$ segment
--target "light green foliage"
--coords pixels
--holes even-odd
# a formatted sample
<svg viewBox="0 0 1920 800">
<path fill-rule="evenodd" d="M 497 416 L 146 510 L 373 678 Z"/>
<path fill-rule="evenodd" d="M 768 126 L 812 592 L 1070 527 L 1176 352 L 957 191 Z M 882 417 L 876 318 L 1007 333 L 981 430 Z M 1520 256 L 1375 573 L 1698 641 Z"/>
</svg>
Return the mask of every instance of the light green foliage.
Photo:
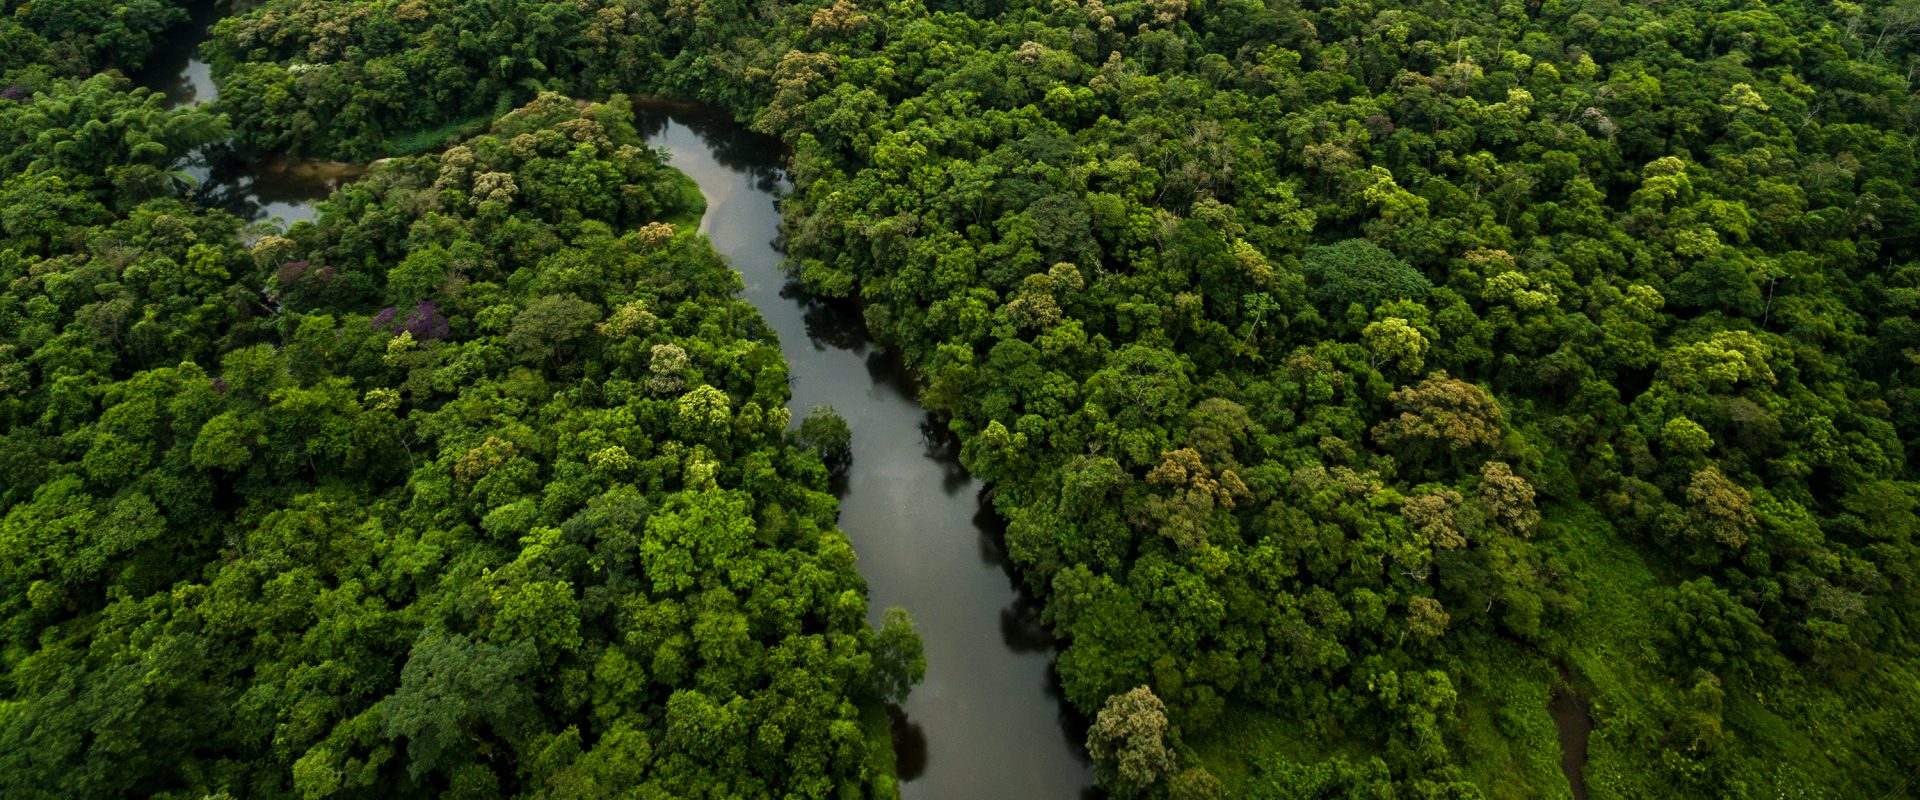
<svg viewBox="0 0 1920 800">
<path fill-rule="evenodd" d="M 791 147 L 793 190 L 783 206 L 794 271 L 814 291 L 859 298 L 868 322 L 926 383 L 1008 524 L 1008 549 L 1063 641 L 1064 695 L 1084 713 L 1146 685 L 1164 705 L 1171 750 L 1189 749 L 1237 796 L 1550 797 L 1568 791 L 1552 764 L 1539 677 L 1564 664 L 1573 689 L 1594 701 L 1587 788 L 1597 797 L 1894 794 L 1919 754 L 1914 459 L 1920 458 L 1920 160 L 1909 122 L 1919 16 L 1911 3 L 616 3 L 614 0 L 271 0 L 222 27 L 210 51 L 241 146 L 360 157 L 416 133 L 533 99 L 543 86 L 588 96 L 641 89 L 721 104 Z M 724 357 L 732 279 L 685 236 L 615 233 L 683 214 L 685 183 L 611 151 L 635 138 L 616 105 L 585 112 L 552 98 L 510 117 L 490 139 L 396 167 L 338 198 L 356 219 L 294 233 L 290 259 L 318 258 L 339 277 L 276 287 L 287 309 L 278 319 L 246 303 L 268 272 L 228 245 L 235 225 L 172 201 L 163 171 L 218 118 L 194 111 L 161 114 L 111 89 L 17 71 L 18 58 L 65 65 L 48 5 L 0 17 L 1 61 L 34 95 L 0 105 L 0 412 L 7 423 L 7 664 L 16 672 L 0 752 L 77 765 L 92 735 L 56 709 L 180 708 L 244 630 L 248 641 L 351 643 L 275 660 L 232 749 L 271 743 L 304 792 L 393 781 L 403 760 L 366 709 L 392 690 L 394 663 L 430 623 L 484 638 L 506 609 L 570 585 L 581 611 L 581 653 L 555 628 L 545 705 L 662 724 L 631 724 L 645 777 L 608 771 L 616 727 L 572 720 L 526 736 L 520 761 L 553 778 L 554 793 L 637 779 L 659 796 L 760 793 L 752 765 L 867 763 L 835 756 L 864 738 L 832 701 L 865 676 L 833 635 L 858 636 L 851 576 L 729 557 L 726 576 L 673 558 L 694 520 L 805 551 L 823 535 L 818 461 L 767 430 L 782 402 L 743 364 Z M 63 769 L 73 792 L 125 792 L 224 722 L 142 712 L 138 739 L 107 738 L 116 774 Z M 379 487 L 338 524 L 272 519 L 307 534 L 296 557 L 244 544 L 269 510 L 339 481 Z M 739 689 L 765 660 L 842 678 L 796 690 L 821 724 L 755 718 L 761 707 Z M 437 295 L 451 334 L 390 347 L 364 320 L 409 292 Z M 822 617 L 766 610 L 743 585 L 791 586 Z M 515 792 L 533 779 L 450 768 L 446 786 Z M 791 766 L 783 790 L 822 795 L 850 774 Z M 457 280 L 434 283 L 429 246 L 470 245 Z M 418 587 L 488 585 L 397 615 Z M 1155 791 L 1205 795 L 1186 770 L 1153 770 Z M 671 596 L 652 597 L 652 576 L 622 570 L 649 551 Z M 84 536 L 111 513 L 138 533 Z M 368 389 L 400 396 L 392 407 L 361 404 Z M 763 452 L 775 478 L 736 466 Z"/>
<path fill-rule="evenodd" d="M 1362 332 L 1363 341 L 1372 353 L 1375 365 L 1386 364 L 1406 373 L 1418 373 L 1424 365 L 1424 360 L 1428 347 L 1428 341 L 1422 333 L 1409 324 L 1407 320 L 1395 317 L 1391 317 L 1369 324 Z"/>
<path fill-rule="evenodd" d="M 698 438 L 725 432 L 730 416 L 730 400 L 725 393 L 708 385 L 701 385 L 680 396 L 676 402 L 677 414 L 677 426 L 681 433 L 689 438 Z"/>
<path fill-rule="evenodd" d="M 824 464 L 784 436 L 785 379 L 772 345 L 743 335 L 763 329 L 704 240 L 646 224 L 680 185 L 640 143 L 623 102 L 588 106 L 547 95 L 453 152 L 392 162 L 335 195 L 338 212 L 243 251 L 235 219 L 167 197 L 144 199 L 84 176 L 85 160 L 16 165 L 9 180 L 55 201 L 0 228 L 6 366 L 19 366 L 0 401 L 8 470 L 0 528 L 0 796 L 329 797 L 893 797 L 889 743 L 864 736 L 859 708 L 879 687 L 897 702 L 925 672 L 910 625 L 890 616 L 878 634 L 864 624 L 864 589 L 834 520 Z M 511 204 L 477 209 L 453 186 L 465 171 L 518 187 Z M 110 122 L 152 134 L 182 117 L 144 108 L 145 119 Z M 97 87 L 67 82 L 59 102 L 91 102 Z M 259 302 L 258 287 L 272 283 L 280 308 Z"/>
<path fill-rule="evenodd" d="M 1176 763 L 1176 755 L 1167 742 L 1172 733 L 1165 706 L 1147 686 L 1141 686 L 1109 698 L 1101 709 L 1088 733 L 1088 749 L 1100 769 L 1107 774 L 1109 784 L 1123 797 L 1147 795 L 1159 788 L 1160 783 L 1172 776 Z"/>
<path fill-rule="evenodd" d="M 875 694 L 885 701 L 896 704 L 903 703 L 911 689 L 925 677 L 926 663 L 919 636 L 915 630 L 910 614 L 903 608 L 887 608 L 883 615 L 882 623 L 875 635 L 873 650 L 874 663 L 872 683 Z"/>
<path fill-rule="evenodd" d="M 1661 429 L 1661 442 L 1676 454 L 1684 456 L 1705 454 L 1712 449 L 1713 441 L 1710 434 L 1698 424 L 1683 416 L 1677 416 L 1667 422 Z"/>
</svg>

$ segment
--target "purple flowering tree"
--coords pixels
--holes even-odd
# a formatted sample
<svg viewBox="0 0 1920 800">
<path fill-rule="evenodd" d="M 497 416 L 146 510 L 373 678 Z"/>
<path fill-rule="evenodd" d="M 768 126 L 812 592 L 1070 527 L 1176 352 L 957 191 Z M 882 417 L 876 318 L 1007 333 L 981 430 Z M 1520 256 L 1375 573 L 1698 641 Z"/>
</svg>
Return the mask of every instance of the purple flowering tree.
<svg viewBox="0 0 1920 800">
<path fill-rule="evenodd" d="M 449 323 L 445 317 L 439 313 L 436 304 L 428 300 L 421 300 L 407 316 L 402 325 L 402 329 L 410 333 L 418 340 L 438 340 L 446 338 L 450 331 Z"/>
<path fill-rule="evenodd" d="M 388 331 L 397 335 L 402 332 L 410 333 L 415 340 L 438 340 L 446 338 L 450 332 L 449 322 L 438 310 L 437 305 L 433 301 L 423 300 L 402 316 L 396 307 L 386 307 L 376 314 L 369 322 L 374 329 Z"/>
<path fill-rule="evenodd" d="M 309 268 L 311 262 L 304 260 L 284 262 L 277 271 L 275 276 L 277 281 L 283 284 L 290 284 L 300 278 Z"/>
</svg>

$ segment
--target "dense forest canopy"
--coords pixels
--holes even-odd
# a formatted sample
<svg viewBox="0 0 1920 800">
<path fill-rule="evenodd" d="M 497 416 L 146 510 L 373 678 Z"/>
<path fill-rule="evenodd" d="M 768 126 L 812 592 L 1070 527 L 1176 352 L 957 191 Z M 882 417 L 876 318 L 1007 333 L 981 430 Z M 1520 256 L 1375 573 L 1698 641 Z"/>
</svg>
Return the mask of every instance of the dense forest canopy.
<svg viewBox="0 0 1920 800">
<path fill-rule="evenodd" d="M 165 112 L 96 67 L 135 63 L 152 33 L 8 2 L 7 100 L 0 100 L 6 417 L 4 773 L 112 796 L 160 777 L 183 792 L 579 791 L 643 786 L 675 796 L 885 790 L 855 707 L 912 671 L 899 630 L 872 633 L 818 457 L 783 435 L 784 366 L 702 241 L 657 221 L 687 214 L 683 191 L 635 141 L 618 102 L 581 111 L 559 97 L 651 92 L 712 101 L 790 145 L 794 190 L 784 206 L 792 269 L 812 292 L 860 300 L 868 327 L 916 369 L 1008 523 L 1005 543 L 1059 638 L 1062 694 L 1093 721 L 1087 748 L 1116 797 L 1565 796 L 1549 694 L 1584 697 L 1596 723 L 1583 788 L 1596 797 L 1896 795 L 1920 761 L 1915 532 L 1920 530 L 1920 103 L 1920 4 L 1778 0 L 1443 2 L 1194 1 L 268 0 L 220 23 L 207 50 L 223 92 L 217 109 Z M 426 148 L 531 101 L 484 137 L 385 166 L 336 197 L 322 222 L 240 246 L 236 220 L 179 203 L 167 173 L 189 149 L 231 133 L 238 148 L 367 160 Z"/>
<path fill-rule="evenodd" d="M 918 676 L 910 621 L 892 614 L 878 633 L 867 628 L 865 594 L 818 454 L 788 439 L 786 367 L 731 271 L 689 227 L 702 208 L 697 194 L 642 143 L 623 100 L 589 106 L 548 94 L 445 153 L 390 162 L 332 198 L 319 222 L 264 235 L 225 213 L 183 203 L 169 167 L 225 134 L 224 118 L 198 107 L 169 111 L 115 77 L 40 78 L 0 107 L 5 156 L 0 245 L 5 502 L 0 538 L 0 795 L 11 797 L 643 796 L 893 796 L 890 748 L 873 726 L 879 700 L 897 700 Z"/>
<path fill-rule="evenodd" d="M 189 18 L 183 2 L 165 0 L 0 0 L 0 74 L 74 75 L 111 67 L 127 70 L 139 68 L 154 49 L 157 39 Z"/>
</svg>

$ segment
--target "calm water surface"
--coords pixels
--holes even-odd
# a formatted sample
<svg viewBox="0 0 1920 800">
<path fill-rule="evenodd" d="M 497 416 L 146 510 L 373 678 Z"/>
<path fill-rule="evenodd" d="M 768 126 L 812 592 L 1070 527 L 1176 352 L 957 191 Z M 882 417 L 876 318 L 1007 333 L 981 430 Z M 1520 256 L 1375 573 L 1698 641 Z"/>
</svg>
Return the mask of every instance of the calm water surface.
<svg viewBox="0 0 1920 800">
<path fill-rule="evenodd" d="M 190 18 L 180 30 L 161 38 L 143 69 L 131 77 L 136 84 L 160 92 L 169 108 L 191 105 L 212 100 L 217 94 L 208 65 L 197 57 L 198 46 L 208 39 L 208 32 L 213 24 L 231 12 L 228 4 L 214 0 L 199 0 L 186 5 Z"/>
<path fill-rule="evenodd" d="M 1081 746 L 1085 725 L 1061 703 L 1053 675 L 1054 643 L 1039 622 L 1037 605 L 1019 592 L 1005 565 L 998 519 L 982 502 L 982 485 L 964 473 L 948 430 L 918 405 L 912 380 L 867 337 L 856 308 L 808 297 L 780 269 L 778 194 L 787 188 L 777 142 L 745 132 L 723 116 L 678 105 L 642 107 L 642 127 L 652 143 L 669 151 L 671 165 L 696 179 L 710 204 L 700 228 L 743 276 L 746 295 L 777 333 L 793 379 L 790 407 L 798 418 L 815 405 L 831 405 L 848 421 L 853 433 L 853 458 L 842 497 L 840 524 L 858 550 L 860 570 L 870 586 L 873 622 L 887 606 L 901 606 L 912 612 L 926 647 L 927 680 L 913 692 L 895 726 L 905 798 L 934 800 L 985 798 L 1076 798 L 1089 791 L 1091 772 Z"/>
<path fill-rule="evenodd" d="M 832 405 L 851 425 L 853 460 L 842 490 L 840 525 L 860 553 L 860 570 L 870 586 L 872 621 L 891 605 L 910 610 L 925 644 L 928 678 L 893 717 L 903 795 L 910 800 L 1066 800 L 1093 795 L 1091 770 L 1083 750 L 1084 723 L 1060 701 L 1052 670 L 1055 645 L 1039 621 L 1037 604 L 1018 590 L 1007 570 L 998 519 L 981 500 L 982 486 L 962 470 L 949 432 L 917 404 L 914 384 L 897 362 L 868 339 L 856 307 L 820 302 L 791 285 L 781 267 L 777 197 L 788 188 L 778 143 L 746 132 L 719 112 L 682 105 L 635 103 L 650 141 L 670 153 L 672 165 L 696 179 L 709 204 L 700 228 L 743 276 L 748 298 L 778 335 L 793 381 L 790 407 L 799 418 L 815 405 Z M 202 200 L 228 208 L 248 220 L 290 223 L 316 216 L 316 203 L 365 169 L 354 165 L 271 158 L 243 163 L 227 147 L 213 147 L 188 166 Z M 224 3 L 197 3 L 191 28 L 176 36 L 136 81 L 165 95 L 169 108 L 212 101 L 218 93 L 196 51 L 210 24 L 228 11 Z"/>
<path fill-rule="evenodd" d="M 1561 745 L 1563 772 L 1568 781 L 1574 800 L 1587 800 L 1588 792 L 1584 777 L 1588 754 L 1589 742 L 1594 726 L 1588 703 L 1569 686 L 1556 685 L 1550 699 L 1549 712 L 1556 726 Z M 1567 674 L 1562 671 L 1562 681 L 1567 682 Z"/>
<path fill-rule="evenodd" d="M 182 169 L 195 181 L 197 198 L 254 222 L 275 220 L 287 225 L 316 216 L 316 204 L 345 182 L 364 174 L 365 166 L 340 163 L 271 157 L 249 162 L 237 158 L 230 147 L 216 144 L 194 154 Z M 211 78 L 209 65 L 198 57 L 199 46 L 208 39 L 211 25 L 232 11 L 229 3 L 216 0 L 202 0 L 189 4 L 190 20 L 178 32 L 164 39 L 133 82 L 161 94 L 168 109 L 216 101 L 219 93 Z"/>
</svg>

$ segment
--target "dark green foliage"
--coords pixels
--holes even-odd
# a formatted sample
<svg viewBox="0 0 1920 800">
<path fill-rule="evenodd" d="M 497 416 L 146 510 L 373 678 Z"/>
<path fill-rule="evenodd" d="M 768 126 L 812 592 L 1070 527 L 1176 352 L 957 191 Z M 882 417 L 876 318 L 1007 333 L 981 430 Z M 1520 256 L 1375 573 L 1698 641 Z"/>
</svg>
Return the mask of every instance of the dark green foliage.
<svg viewBox="0 0 1920 800">
<path fill-rule="evenodd" d="M 828 468 L 836 473 L 844 473 L 850 464 L 852 451 L 851 447 L 852 433 L 846 421 L 835 412 L 831 406 L 814 406 L 802 420 L 794 435 L 797 443 L 814 451 Z"/>
<path fill-rule="evenodd" d="M 1720 589 L 1708 578 L 1700 578 L 1676 586 L 1671 599 L 1662 604 L 1659 614 L 1671 627 L 1664 644 L 1670 651 L 1675 670 L 1683 674 L 1697 668 L 1719 674 L 1752 677 L 1756 667 L 1770 667 L 1776 658 L 1776 644 L 1765 630 L 1757 613 Z"/>
<path fill-rule="evenodd" d="M 1349 305 L 1355 304 L 1369 310 L 1387 300 L 1424 300 L 1432 285 L 1417 270 L 1372 242 L 1362 239 L 1349 239 L 1331 245 L 1310 247 L 1306 251 L 1301 263 L 1309 294 L 1316 305 L 1331 317 L 1343 317 Z"/>
<path fill-rule="evenodd" d="M 892 796 L 884 743 L 866 735 L 858 703 L 880 692 L 897 701 L 924 672 L 909 623 L 890 617 L 877 635 L 865 625 L 865 595 L 818 457 L 788 440 L 784 367 L 732 275 L 703 240 L 653 219 L 680 214 L 681 183 L 638 138 L 624 100 L 589 106 L 550 94 L 498 121 L 490 133 L 433 156 L 392 161 L 340 192 L 317 222 L 242 242 L 238 220 L 170 197 L 140 198 L 92 173 L 175 164 L 198 140 L 164 132 L 205 122 L 201 111 L 165 112 L 94 80 L 53 82 L 31 108 L 103 107 L 109 118 L 83 125 L 126 130 L 93 146 L 23 144 L 15 154 L 0 242 L 6 467 L 0 534 L 0 794 L 9 797 Z M 63 116 L 0 110 L 49 137 L 65 136 Z"/>
<path fill-rule="evenodd" d="M 1915 634 L 1920 437 L 1920 170 L 1913 79 L 1920 16 L 1909 2 L 916 2 L 676 3 L 273 0 L 220 27 L 214 58 L 243 145 L 362 157 L 558 85 L 585 96 L 640 89 L 716 101 L 792 147 L 787 241 L 796 274 L 821 295 L 859 297 L 870 325 L 916 369 L 1008 523 L 1007 547 L 1065 645 L 1058 666 L 1065 697 L 1089 715 L 1145 685 L 1163 709 L 1172 752 L 1119 791 L 1208 794 L 1194 760 L 1239 796 L 1555 796 L 1560 776 L 1507 763 L 1552 760 L 1540 736 L 1505 754 L 1485 742 L 1543 713 L 1537 692 L 1501 692 L 1491 658 L 1522 660 L 1533 675 L 1564 665 L 1596 711 L 1588 787 L 1597 796 L 1896 795 L 1920 752 Z M 148 738 L 90 743 L 117 672 L 226 641 L 188 619 L 174 649 L 85 651 L 44 630 L 194 581 L 226 541 L 244 566 L 255 527 L 333 481 L 354 480 L 365 517 L 299 523 L 363 544 L 396 534 L 426 550 L 383 569 L 326 573 L 342 596 L 439 585 L 442 553 L 465 586 L 538 549 L 500 590 L 437 593 L 432 618 L 403 616 L 336 659 L 386 682 L 353 696 L 327 669 L 288 670 L 287 718 L 249 717 L 251 747 L 299 748 L 303 787 L 367 786 L 404 771 L 372 718 L 316 733 L 390 687 L 421 630 L 534 641 L 549 705 L 666 709 L 663 720 L 540 731 L 520 763 L 557 764 L 554 786 L 644 780 L 673 796 L 709 790 L 686 775 L 734 775 L 775 713 L 733 699 L 755 660 L 830 665 L 847 650 L 739 635 L 738 610 L 767 607 L 702 563 L 827 526 L 818 461 L 779 435 L 780 399 L 749 390 L 766 360 L 730 356 L 740 314 L 716 299 L 733 286 L 708 253 L 670 236 L 641 248 L 627 231 L 678 206 L 646 157 L 609 158 L 593 138 L 631 139 L 604 111 L 595 132 L 544 102 L 483 144 L 393 166 L 336 198 L 344 218 L 239 255 L 215 218 L 163 222 L 148 173 L 178 154 L 113 136 L 66 149 L 21 138 L 3 190 L 8 467 L 8 641 L 19 650 L 9 731 L 44 730 L 46 763 L 80 764 L 84 747 L 168 765 L 206 735 L 199 719 L 155 724 Z M 649 688 L 579 700 L 590 630 L 627 632 L 591 674 L 633 676 Z M 855 630 L 858 613 L 819 591 L 806 630 Z M 446 766 L 444 788 L 527 785 L 471 764 Z M 424 300 L 445 317 L 449 336 L 395 338 Z M 144 686 L 124 707 L 182 702 L 202 681 Z M 263 264 L 278 268 L 279 317 L 251 302 Z M 318 624 L 291 608 L 272 618 L 276 643 Z M 668 772 L 625 776 L 611 765 L 638 752 Z M 812 739 L 799 758 L 834 764 L 836 741 Z M 1286 732 L 1232 748 L 1215 739 L 1253 728 Z M 846 666 L 824 696 L 873 677 Z M 648 568 L 589 582 L 623 557 Z"/>
<path fill-rule="evenodd" d="M 151 52 L 158 36 L 189 18 L 181 2 L 167 0 L 0 0 L 0 77 L 18 70 L 49 68 L 55 73 L 84 74 L 112 66 L 129 72 L 139 67 Z"/>
<path fill-rule="evenodd" d="M 383 733 L 387 738 L 407 741 L 409 775 L 417 780 L 446 765 L 465 765 L 464 759 L 449 759 L 449 751 L 467 747 L 481 734 L 504 738 L 512 737 L 518 725 L 531 721 L 533 709 L 526 688 L 534 654 L 532 644 L 524 639 L 503 647 L 440 631 L 426 631 L 415 644 L 402 671 L 400 685 L 386 701 Z"/>
</svg>

